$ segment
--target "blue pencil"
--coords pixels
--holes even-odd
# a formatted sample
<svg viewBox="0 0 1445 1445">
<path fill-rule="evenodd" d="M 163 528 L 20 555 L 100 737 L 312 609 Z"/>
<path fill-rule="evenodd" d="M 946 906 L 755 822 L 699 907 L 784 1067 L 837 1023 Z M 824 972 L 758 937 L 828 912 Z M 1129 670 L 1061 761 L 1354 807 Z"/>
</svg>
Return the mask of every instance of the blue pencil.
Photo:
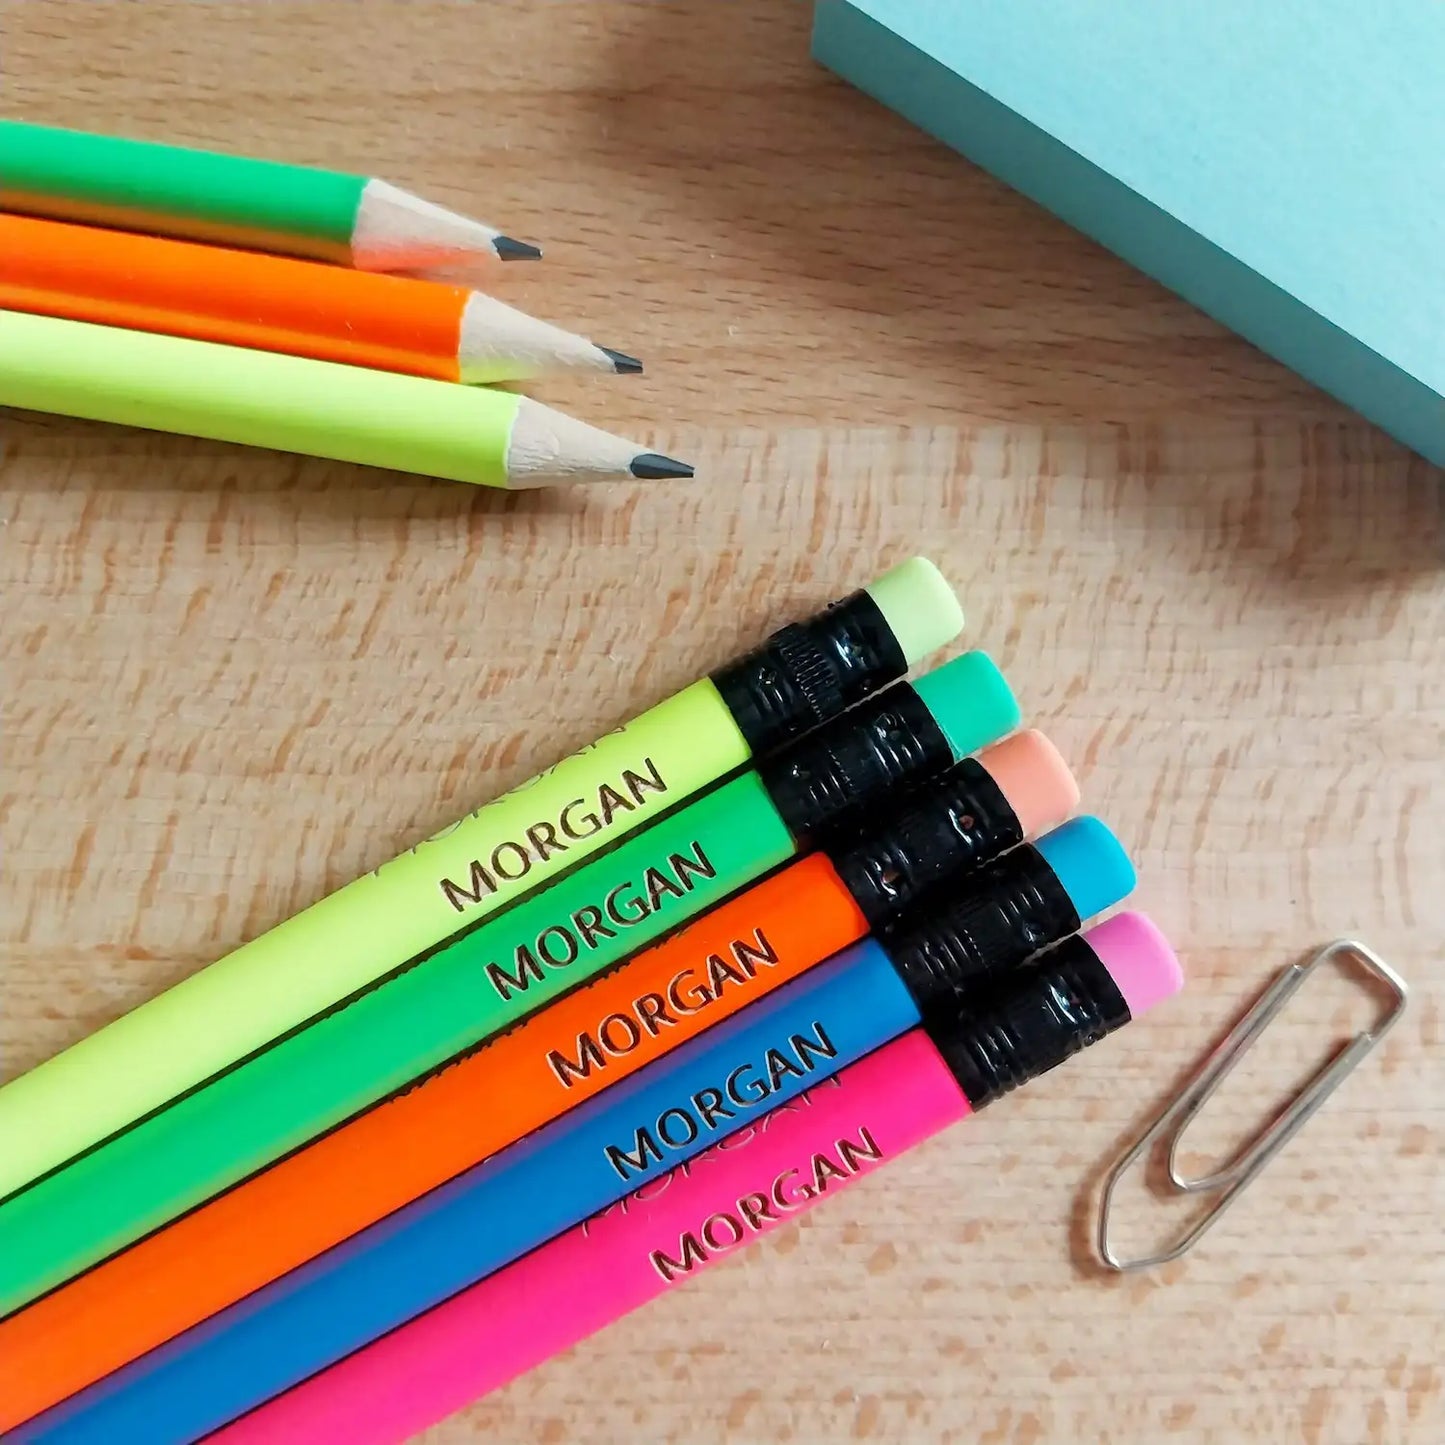
<svg viewBox="0 0 1445 1445">
<path fill-rule="evenodd" d="M 879 945 L 868 939 L 641 1073 L 342 1245 L 17 1429 L 13 1441 L 99 1445 L 187 1445 L 459 1291 L 918 1024 L 920 1011 Z"/>
<path fill-rule="evenodd" d="M 364 1232 L 46 1412 L 4 1437 L 15 1445 L 188 1445 L 436 1305 L 788 1101 L 922 1022 L 958 1016 L 956 993 L 919 1005 L 889 953 L 906 947 L 903 938 L 862 941 L 730 1020 Z M 1092 914 L 1120 900 L 1133 887 L 1133 871 L 1117 842 L 1095 819 L 1078 819 L 1032 850 L 1056 881 L 1040 893 L 1037 868 L 1024 871 L 1011 889 L 1002 870 L 989 887 L 1004 889 L 991 904 L 964 910 L 986 951 L 961 934 L 912 982 L 939 985 L 956 964 L 968 979 L 1014 967 Z M 1044 899 L 1067 895 L 1067 906 L 1048 912 Z"/>
</svg>

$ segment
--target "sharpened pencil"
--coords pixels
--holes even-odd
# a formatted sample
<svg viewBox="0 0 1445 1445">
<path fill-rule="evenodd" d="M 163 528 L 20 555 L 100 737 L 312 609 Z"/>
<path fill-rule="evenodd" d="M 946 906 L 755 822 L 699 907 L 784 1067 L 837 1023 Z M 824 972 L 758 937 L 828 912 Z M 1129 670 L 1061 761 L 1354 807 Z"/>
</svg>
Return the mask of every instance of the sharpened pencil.
<svg viewBox="0 0 1445 1445">
<path fill-rule="evenodd" d="M 491 226 L 429 202 L 381 180 L 333 171 L 0 119 L 0 209 L 324 260 L 370 271 L 406 271 L 467 259 L 510 260 L 539 258 L 539 248 L 504 235 Z"/>
<path fill-rule="evenodd" d="M 691 477 L 694 469 L 516 394 L 152 333 L 0 310 L 0 405 L 400 470 L 474 484 L 513 489 L 632 478 L 655 480 Z"/>
<path fill-rule="evenodd" d="M 167 334 L 465 383 L 519 380 L 564 367 L 635 373 L 643 368 L 634 359 L 520 312 L 485 294 L 437 282 L 355 271 L 308 261 L 23 216 L 0 214 L 0 308 Z"/>
</svg>

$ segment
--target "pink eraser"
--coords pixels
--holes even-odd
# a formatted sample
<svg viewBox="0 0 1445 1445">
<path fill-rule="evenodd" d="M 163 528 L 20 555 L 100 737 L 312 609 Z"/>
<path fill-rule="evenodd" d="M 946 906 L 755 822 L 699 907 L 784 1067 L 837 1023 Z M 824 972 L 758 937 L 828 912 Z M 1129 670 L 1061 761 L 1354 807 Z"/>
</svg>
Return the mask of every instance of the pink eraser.
<svg viewBox="0 0 1445 1445">
<path fill-rule="evenodd" d="M 1169 941 L 1152 921 L 1142 913 L 1125 911 L 1086 931 L 1082 937 L 1110 973 L 1134 1019 L 1181 989 L 1184 981 L 1181 966 Z"/>
<path fill-rule="evenodd" d="M 1074 776 L 1055 746 L 1038 730 L 1025 730 L 979 753 L 978 761 L 987 769 L 1022 826 L 1025 838 L 1035 837 L 1061 824 L 1072 816 L 1080 800 L 1080 791 Z"/>
</svg>

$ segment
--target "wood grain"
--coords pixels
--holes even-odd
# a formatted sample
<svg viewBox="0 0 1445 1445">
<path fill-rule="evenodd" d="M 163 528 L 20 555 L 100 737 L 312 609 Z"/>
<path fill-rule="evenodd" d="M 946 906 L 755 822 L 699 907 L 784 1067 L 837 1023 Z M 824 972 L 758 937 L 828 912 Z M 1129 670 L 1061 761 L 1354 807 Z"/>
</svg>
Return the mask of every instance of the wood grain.
<svg viewBox="0 0 1445 1445">
<path fill-rule="evenodd" d="M 1436 1442 L 1445 1436 L 1445 1262 L 1442 1217 L 1445 654 L 1441 475 L 1171 297 L 809 63 L 807 6 L 788 0 L 166 3 L 0 0 L 5 113 L 373 171 L 549 245 L 545 264 L 505 271 L 505 299 L 647 358 L 645 379 L 547 383 L 540 396 L 699 463 L 699 483 L 506 498 L 423 479 L 34 417 L 5 417 L 3 588 L 5 893 L 0 1075 L 17 1073 L 725 658 L 758 633 L 920 549 L 939 560 L 967 598 L 971 642 L 993 652 L 1141 863 L 1141 901 L 1178 941 L 1191 978 L 1183 1000 L 777 1236 L 428 1434 L 433 1445 L 485 1440 L 1116 1442 Z M 1102 1163 L 1277 966 L 1338 933 L 1359 933 L 1415 983 L 1411 1014 L 1194 1257 L 1148 1277 L 1105 1278 L 1087 1258 L 1089 1203 Z M 1363 991 L 1328 982 L 1300 999 L 1197 1137 L 1206 1152 L 1236 1136 L 1372 1007 Z M 1131 1242 L 1164 1219 L 1127 1194 Z"/>
</svg>

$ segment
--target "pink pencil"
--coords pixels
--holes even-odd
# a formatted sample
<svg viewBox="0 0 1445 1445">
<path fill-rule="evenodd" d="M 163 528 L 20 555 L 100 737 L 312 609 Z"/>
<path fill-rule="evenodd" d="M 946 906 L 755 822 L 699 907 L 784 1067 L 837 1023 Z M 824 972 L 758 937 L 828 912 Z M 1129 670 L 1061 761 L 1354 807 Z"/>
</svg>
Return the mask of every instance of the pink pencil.
<svg viewBox="0 0 1445 1445">
<path fill-rule="evenodd" d="M 304 1445 L 343 1440 L 349 1445 L 395 1445 L 621 1317 L 1003 1093 L 1039 1074 L 1179 989 L 1183 978 L 1168 942 L 1143 915 L 1125 913 L 1053 949 L 980 1009 L 946 1041 L 921 1029 L 903 1036 L 600 1214 L 210 1437 L 211 1445 Z"/>
</svg>

